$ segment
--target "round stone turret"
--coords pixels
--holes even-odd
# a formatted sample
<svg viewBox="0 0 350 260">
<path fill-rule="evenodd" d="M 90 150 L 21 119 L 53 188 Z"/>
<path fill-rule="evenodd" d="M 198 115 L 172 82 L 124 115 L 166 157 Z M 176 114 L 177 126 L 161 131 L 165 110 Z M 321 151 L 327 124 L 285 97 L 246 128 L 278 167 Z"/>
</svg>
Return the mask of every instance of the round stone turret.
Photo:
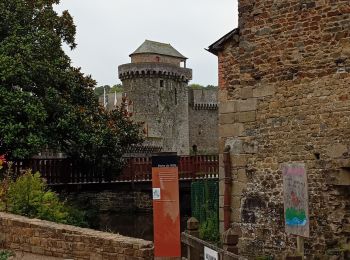
<svg viewBox="0 0 350 260">
<path fill-rule="evenodd" d="M 188 107 L 188 83 L 192 78 L 192 70 L 185 67 L 187 58 L 180 53 L 169 44 L 167 44 L 146 40 L 137 50 L 130 55 L 131 59 L 131 63 L 118 66 L 118 73 L 119 77 L 123 84 L 123 87 L 129 98 L 133 103 L 133 119 L 137 122 L 144 122 L 144 130 L 147 143 L 156 143 L 161 145 L 163 152 L 176 152 L 179 154 L 189 154 L 189 136 Z"/>
</svg>

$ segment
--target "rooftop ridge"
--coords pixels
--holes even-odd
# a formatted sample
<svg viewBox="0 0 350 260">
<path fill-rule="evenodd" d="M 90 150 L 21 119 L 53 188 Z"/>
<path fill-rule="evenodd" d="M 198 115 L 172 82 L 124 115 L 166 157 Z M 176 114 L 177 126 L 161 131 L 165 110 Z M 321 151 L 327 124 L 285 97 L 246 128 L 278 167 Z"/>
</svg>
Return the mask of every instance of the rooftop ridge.
<svg viewBox="0 0 350 260">
<path fill-rule="evenodd" d="M 165 43 L 154 41 L 148 40 L 146 39 L 134 52 L 129 55 L 130 56 L 137 54 L 144 54 L 149 53 L 162 55 L 180 58 L 184 60 L 188 59 L 184 56 L 178 51 L 169 43 Z"/>
</svg>

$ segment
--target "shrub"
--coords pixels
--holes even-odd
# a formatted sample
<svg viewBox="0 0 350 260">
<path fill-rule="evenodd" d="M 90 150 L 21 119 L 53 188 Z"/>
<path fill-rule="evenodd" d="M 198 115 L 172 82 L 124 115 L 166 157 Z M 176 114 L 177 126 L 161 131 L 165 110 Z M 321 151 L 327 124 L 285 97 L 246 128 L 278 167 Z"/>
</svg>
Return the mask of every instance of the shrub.
<svg viewBox="0 0 350 260">
<path fill-rule="evenodd" d="M 14 256 L 14 253 L 6 250 L 0 250 L 0 260 L 7 260 L 10 258 L 8 257 Z"/>
<path fill-rule="evenodd" d="M 59 223 L 70 224 L 80 226 L 86 226 L 86 222 L 84 220 L 84 213 L 78 210 L 68 206 L 63 202 L 61 201 L 56 193 L 48 189 L 47 185 L 38 172 L 33 174 L 28 170 L 14 181 L 13 181 L 8 177 L 2 181 L 3 185 L 1 185 L 3 197 L 1 197 L 3 210 L 6 210 L 12 213 L 29 217 L 42 219 Z"/>
<path fill-rule="evenodd" d="M 219 222 L 218 210 L 219 202 L 219 193 L 218 191 L 219 187 L 217 181 L 206 180 L 204 181 L 196 181 L 191 184 L 191 190 L 192 216 L 198 219 L 200 223 L 199 228 L 199 235 L 201 239 L 212 242 L 216 243 L 220 243 Z"/>
<path fill-rule="evenodd" d="M 202 223 L 200 223 L 199 230 L 199 234 L 200 238 L 204 240 L 213 242 L 218 243 L 220 242 L 220 235 L 217 224 L 218 223 L 217 214 L 214 213 L 209 215 L 207 219 Z"/>
</svg>

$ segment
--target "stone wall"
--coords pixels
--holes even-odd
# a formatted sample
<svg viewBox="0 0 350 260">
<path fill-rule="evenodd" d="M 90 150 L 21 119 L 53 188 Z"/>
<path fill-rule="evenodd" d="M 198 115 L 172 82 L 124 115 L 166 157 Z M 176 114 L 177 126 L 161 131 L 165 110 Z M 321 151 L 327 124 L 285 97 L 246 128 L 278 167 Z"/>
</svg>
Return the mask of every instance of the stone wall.
<svg viewBox="0 0 350 260">
<path fill-rule="evenodd" d="M 152 212 L 152 196 L 151 191 L 147 192 L 133 191 L 122 191 L 105 190 L 101 191 L 85 191 L 66 193 L 62 193 L 61 196 L 71 202 L 77 204 L 81 208 L 86 210 L 93 209 L 98 212 L 116 212 L 121 213 L 144 212 Z"/>
<path fill-rule="evenodd" d="M 194 144 L 197 148 L 197 154 L 218 154 L 218 109 L 196 109 L 190 106 L 189 109 L 189 142 L 192 153 Z"/>
<path fill-rule="evenodd" d="M 189 123 L 189 143 L 191 151 L 193 152 L 193 146 L 195 146 L 199 154 L 218 154 L 218 102 L 217 98 L 218 90 L 216 89 L 189 89 L 188 93 L 189 99 L 189 113 L 188 117 Z"/>
<path fill-rule="evenodd" d="M 223 222 L 224 171 L 222 157 L 225 146 L 231 146 L 232 175 L 233 179 L 232 192 L 232 227 L 240 237 L 238 247 L 242 254 L 251 255 L 280 255 L 284 252 L 296 250 L 296 237 L 285 235 L 284 228 L 283 195 L 281 164 L 288 162 L 300 162 L 306 164 L 308 177 L 311 237 L 305 240 L 305 251 L 308 259 L 318 256 L 327 256 L 349 242 L 350 206 L 350 194 L 349 190 L 350 178 L 350 64 L 350 6 L 348 0 L 338 0 L 334 1 L 288 0 L 271 1 L 239 0 L 239 40 L 230 40 L 219 53 L 219 127 L 221 162 L 220 174 L 221 178 L 221 203 L 220 218 Z"/>
<path fill-rule="evenodd" d="M 3 248 L 22 251 L 47 256 L 52 256 L 64 258 L 72 258 L 76 260 L 91 259 L 97 260 L 120 259 L 130 260 L 153 259 L 153 246 L 152 242 L 139 239 L 130 238 L 115 234 L 102 232 L 49 222 L 36 219 L 30 219 L 23 217 L 4 213 L 0 213 L 0 243 Z"/>
</svg>

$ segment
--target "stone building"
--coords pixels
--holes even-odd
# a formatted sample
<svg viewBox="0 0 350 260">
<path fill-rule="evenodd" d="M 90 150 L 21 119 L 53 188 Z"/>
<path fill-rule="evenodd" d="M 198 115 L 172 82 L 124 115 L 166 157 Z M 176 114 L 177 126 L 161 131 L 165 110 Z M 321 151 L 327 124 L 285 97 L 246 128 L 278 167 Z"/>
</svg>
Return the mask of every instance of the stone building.
<svg viewBox="0 0 350 260">
<path fill-rule="evenodd" d="M 223 159 L 225 152 L 230 151 L 232 185 L 229 221 L 233 232 L 238 238 L 237 250 L 243 255 L 256 256 L 281 255 L 296 248 L 296 238 L 285 233 L 283 197 L 282 164 L 290 162 L 305 163 L 307 171 L 309 199 L 310 237 L 305 239 L 305 252 L 308 259 L 327 259 L 335 254 L 342 254 L 342 248 L 349 248 L 350 232 L 350 69 L 350 6 L 348 0 L 325 1 L 299 0 L 239 0 L 239 27 L 223 37 L 209 47 L 209 51 L 218 56 L 219 64 L 219 91 L 220 187 L 220 210 L 221 230 L 224 230 L 224 201 L 225 187 L 225 173 Z"/>
<path fill-rule="evenodd" d="M 130 55 L 131 63 L 120 65 L 118 69 L 118 74 L 128 99 L 132 101 L 132 119 L 138 122 L 143 122 L 145 137 L 144 147 L 161 147 L 162 152 L 176 152 L 180 155 L 187 155 L 193 152 L 200 154 L 218 152 L 218 120 L 217 89 L 189 89 L 188 83 L 192 78 L 192 70 L 186 67 L 187 58 L 170 45 L 147 40 Z M 122 94 L 109 93 L 106 105 L 107 109 L 113 109 L 120 99 Z M 100 96 L 100 101 L 102 104 L 104 98 Z"/>
</svg>

